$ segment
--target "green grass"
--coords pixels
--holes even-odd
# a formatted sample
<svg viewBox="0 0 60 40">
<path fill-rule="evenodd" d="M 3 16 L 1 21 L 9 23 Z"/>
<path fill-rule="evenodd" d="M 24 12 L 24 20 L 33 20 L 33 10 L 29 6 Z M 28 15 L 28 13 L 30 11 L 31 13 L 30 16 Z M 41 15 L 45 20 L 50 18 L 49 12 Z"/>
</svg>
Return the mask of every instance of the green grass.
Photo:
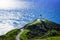
<svg viewBox="0 0 60 40">
<path fill-rule="evenodd" d="M 30 40 L 60 40 L 60 36 L 58 37 L 51 37 L 40 39 L 41 38 L 33 39 L 27 39 Z"/>
<path fill-rule="evenodd" d="M 16 36 L 20 31 L 20 29 L 15 29 L 13 30 L 12 30 L 7 33 L 5 34 L 7 35 L 0 36 L 0 40 L 15 40 Z"/>
<path fill-rule="evenodd" d="M 60 40 L 60 37 L 50 37 L 48 38 L 46 39 L 48 40 Z"/>
<path fill-rule="evenodd" d="M 23 40 L 27 39 L 26 35 L 29 31 L 30 30 L 26 30 L 20 35 L 20 39 Z"/>
<path fill-rule="evenodd" d="M 60 40 L 60 37 L 50 37 L 41 39 L 40 38 L 34 39 L 26 39 L 29 40 Z"/>
</svg>

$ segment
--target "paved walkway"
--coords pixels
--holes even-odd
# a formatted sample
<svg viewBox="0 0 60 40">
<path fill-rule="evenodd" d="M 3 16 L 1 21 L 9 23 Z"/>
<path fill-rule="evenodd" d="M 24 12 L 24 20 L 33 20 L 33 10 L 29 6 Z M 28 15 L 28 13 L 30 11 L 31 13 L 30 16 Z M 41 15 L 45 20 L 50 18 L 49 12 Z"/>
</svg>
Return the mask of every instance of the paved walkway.
<svg viewBox="0 0 60 40">
<path fill-rule="evenodd" d="M 22 28 L 21 31 L 18 35 L 17 33 L 16 40 L 20 40 L 19 36 L 20 38 L 20 36 L 24 31 Z"/>
</svg>

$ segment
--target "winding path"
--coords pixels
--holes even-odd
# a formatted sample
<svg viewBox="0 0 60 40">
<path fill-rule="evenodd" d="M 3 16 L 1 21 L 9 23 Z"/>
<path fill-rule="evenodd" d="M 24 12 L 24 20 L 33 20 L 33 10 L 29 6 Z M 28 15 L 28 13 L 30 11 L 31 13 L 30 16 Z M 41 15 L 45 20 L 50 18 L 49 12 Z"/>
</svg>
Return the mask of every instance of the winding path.
<svg viewBox="0 0 60 40">
<path fill-rule="evenodd" d="M 22 28 L 21 31 L 18 35 L 17 33 L 16 40 L 20 40 L 19 36 L 20 38 L 20 36 L 24 31 Z"/>
</svg>

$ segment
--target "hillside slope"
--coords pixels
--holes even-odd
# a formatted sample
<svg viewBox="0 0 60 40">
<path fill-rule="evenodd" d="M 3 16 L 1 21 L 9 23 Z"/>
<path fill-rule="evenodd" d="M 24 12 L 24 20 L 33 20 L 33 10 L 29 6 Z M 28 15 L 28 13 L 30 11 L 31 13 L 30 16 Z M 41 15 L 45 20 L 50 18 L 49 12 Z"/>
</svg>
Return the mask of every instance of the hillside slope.
<svg viewBox="0 0 60 40">
<path fill-rule="evenodd" d="M 60 24 L 55 23 L 47 20 L 40 20 L 36 19 L 36 20 L 24 26 L 25 31 L 20 37 L 21 40 L 26 40 L 30 39 L 31 40 L 37 38 L 42 38 L 54 36 L 60 36 Z"/>
<path fill-rule="evenodd" d="M 13 30 L 12 30 L 7 33 L 5 34 L 7 35 L 4 35 L 0 36 L 0 40 L 17 40 L 15 39 L 16 37 L 16 36 L 20 31 L 20 29 L 15 29 Z"/>
</svg>

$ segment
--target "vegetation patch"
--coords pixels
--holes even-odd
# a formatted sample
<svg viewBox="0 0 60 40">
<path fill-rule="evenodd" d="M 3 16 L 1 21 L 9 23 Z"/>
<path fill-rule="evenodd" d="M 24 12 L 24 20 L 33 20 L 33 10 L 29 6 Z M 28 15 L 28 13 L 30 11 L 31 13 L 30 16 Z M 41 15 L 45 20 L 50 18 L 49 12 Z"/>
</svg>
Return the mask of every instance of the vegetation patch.
<svg viewBox="0 0 60 40">
<path fill-rule="evenodd" d="M 13 30 L 12 30 L 5 35 L 1 36 L 0 35 L 0 40 L 17 40 L 15 39 L 16 37 L 16 36 L 20 31 L 20 29 L 15 29 Z"/>
</svg>

